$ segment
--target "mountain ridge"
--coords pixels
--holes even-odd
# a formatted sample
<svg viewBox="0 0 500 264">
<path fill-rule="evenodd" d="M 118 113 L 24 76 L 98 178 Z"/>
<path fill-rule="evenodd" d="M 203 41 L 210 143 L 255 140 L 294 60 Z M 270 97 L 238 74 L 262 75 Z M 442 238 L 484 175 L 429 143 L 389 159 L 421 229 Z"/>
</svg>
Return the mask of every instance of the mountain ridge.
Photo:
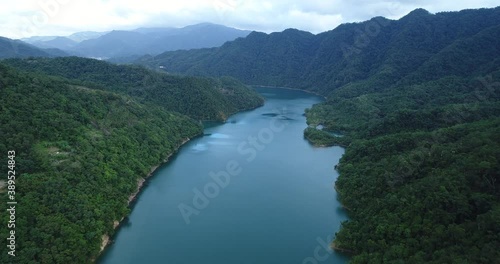
<svg viewBox="0 0 500 264">
<path fill-rule="evenodd" d="M 274 86 L 294 87 L 304 89 L 312 89 L 325 95 L 332 89 L 337 88 L 353 79 L 368 75 L 374 68 L 381 69 L 389 65 L 403 74 L 412 70 L 412 66 L 421 63 L 456 39 L 475 34 L 480 30 L 500 23 L 500 8 L 469 10 L 432 14 L 424 10 L 416 10 L 398 20 L 389 20 L 378 17 L 364 22 L 344 24 L 332 30 L 314 35 L 305 33 L 299 34 L 292 30 L 269 34 L 253 32 L 244 38 L 226 43 L 218 48 L 187 51 L 167 52 L 152 57 L 150 61 L 141 60 L 136 63 L 152 67 L 163 66 L 167 71 L 185 74 L 218 76 L 229 75 L 250 84 L 256 83 Z M 413 52 L 418 51 L 420 55 L 407 58 L 405 48 Z M 420 36 L 437 41 L 423 42 L 415 37 Z M 285 45 L 291 38 L 293 41 L 292 45 Z M 398 43 L 403 43 L 405 47 L 400 47 Z M 304 42 L 303 46 L 294 44 Z M 433 23 L 438 26 L 429 28 Z M 392 54 L 388 58 L 383 54 Z M 244 69 L 236 73 L 236 69 Z M 409 63 L 406 59 L 414 60 Z"/>
<path fill-rule="evenodd" d="M 239 37 L 244 37 L 248 35 L 250 31 L 233 28 L 211 23 L 200 23 L 179 28 L 169 27 L 143 27 L 131 30 L 114 30 L 107 32 L 78 32 L 66 37 L 33 37 L 25 39 L 34 45 L 44 48 L 58 48 L 72 54 L 85 57 L 104 58 L 106 59 L 119 57 L 140 56 L 147 54 L 155 55 L 168 50 L 184 50 L 189 49 L 220 46 L 227 41 L 233 40 Z"/>
<path fill-rule="evenodd" d="M 52 48 L 48 49 L 39 48 L 33 45 L 24 42 L 19 40 L 15 40 L 3 37 L 0 37 L 0 59 L 11 58 L 16 58 L 39 57 L 50 57 L 67 56 L 68 54 L 61 50 Z"/>
</svg>

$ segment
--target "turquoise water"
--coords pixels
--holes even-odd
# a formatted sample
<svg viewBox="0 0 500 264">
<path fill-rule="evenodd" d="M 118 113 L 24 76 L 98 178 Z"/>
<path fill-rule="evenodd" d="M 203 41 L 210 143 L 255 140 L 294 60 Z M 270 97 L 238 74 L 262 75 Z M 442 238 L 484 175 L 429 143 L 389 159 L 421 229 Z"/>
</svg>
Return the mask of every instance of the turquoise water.
<svg viewBox="0 0 500 264">
<path fill-rule="evenodd" d="M 320 263 L 347 263 L 347 257 L 327 249 L 333 235 L 347 217 L 337 200 L 333 184 L 338 174 L 333 170 L 344 151 L 341 147 L 323 148 L 313 148 L 303 137 L 303 130 L 307 127 L 303 110 L 321 101 L 319 97 L 299 91 L 267 88 L 255 88 L 267 98 L 264 106 L 254 110 L 234 115 L 224 124 L 211 124 L 206 126 L 205 135 L 184 145 L 170 162 L 158 169 L 138 198 L 130 216 L 125 221 L 113 239 L 114 243 L 107 248 L 98 262 L 122 264 L 129 263 L 215 264 Z"/>
</svg>

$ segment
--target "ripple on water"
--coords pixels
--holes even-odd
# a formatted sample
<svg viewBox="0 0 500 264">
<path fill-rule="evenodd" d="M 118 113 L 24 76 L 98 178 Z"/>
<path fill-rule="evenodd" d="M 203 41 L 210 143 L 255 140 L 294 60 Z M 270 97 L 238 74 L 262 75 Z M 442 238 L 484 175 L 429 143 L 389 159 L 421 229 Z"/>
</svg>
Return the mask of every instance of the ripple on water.
<svg viewBox="0 0 500 264">
<path fill-rule="evenodd" d="M 221 141 L 211 141 L 207 143 L 211 145 L 223 146 L 232 145 L 232 143 L 231 142 Z"/>
<path fill-rule="evenodd" d="M 224 139 L 230 138 L 230 136 L 226 134 L 218 133 L 214 133 L 210 135 L 211 138 Z"/>
<path fill-rule="evenodd" d="M 198 143 L 192 147 L 191 150 L 195 152 L 202 152 L 207 150 L 208 148 L 206 144 L 200 143 Z"/>
</svg>

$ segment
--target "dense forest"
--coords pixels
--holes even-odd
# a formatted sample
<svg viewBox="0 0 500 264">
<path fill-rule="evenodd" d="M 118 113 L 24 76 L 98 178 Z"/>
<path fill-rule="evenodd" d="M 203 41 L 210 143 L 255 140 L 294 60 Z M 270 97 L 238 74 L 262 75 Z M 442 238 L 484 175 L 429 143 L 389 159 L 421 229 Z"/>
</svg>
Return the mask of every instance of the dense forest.
<svg viewBox="0 0 500 264">
<path fill-rule="evenodd" d="M 118 66 L 95 60 L 71 57 L 52 59 L 36 58 L 4 60 L 0 62 L 0 152 L 4 154 L 0 159 L 3 164 L 9 164 L 8 160 L 15 160 L 12 168 L 17 173 L 15 195 L 16 201 L 21 204 L 16 211 L 16 235 L 17 248 L 15 262 L 20 263 L 87 263 L 98 255 L 104 235 L 113 235 L 114 224 L 128 214 L 129 196 L 137 190 L 138 181 L 149 174 L 154 167 L 161 163 L 185 141 L 202 133 L 202 127 L 198 120 L 225 120 L 227 116 L 235 112 L 256 107 L 263 103 L 263 99 L 254 91 L 232 78 L 207 78 L 171 76 L 164 73 L 157 73 L 137 66 Z M 1 250 L 0 263 L 10 263 L 13 259 L 7 254 L 8 248 L 4 246 Z M 0 236 L 9 238 L 7 225 L 1 225 Z M 9 194 L 4 186 L 0 192 L 4 202 Z M 10 214 L 1 214 L 2 222 L 7 223 Z M 7 151 L 15 151 L 15 157 L 8 159 Z M 0 210 L 6 212 L 7 204 L 2 203 Z"/>
<path fill-rule="evenodd" d="M 263 105 L 263 98 L 254 91 L 233 78 L 228 77 L 214 78 L 191 77 L 171 75 L 146 69 L 138 66 L 116 65 L 98 60 L 75 57 L 61 57 L 59 58 L 44 58 L 10 59 L 4 60 L 4 63 L 20 69 L 67 78 L 74 84 L 89 87 L 96 89 L 126 94 L 134 97 L 141 102 L 150 102 L 161 106 L 169 110 L 178 112 L 189 116 L 197 120 L 219 120 L 223 121 L 230 115 L 239 111 L 251 109 Z"/>
<path fill-rule="evenodd" d="M 326 102 L 315 106 L 306 112 L 309 125 L 303 135 L 317 146 L 337 145 L 346 146 L 346 153 L 337 167 L 340 174 L 335 186 L 351 220 L 343 223 L 332 246 L 338 250 L 352 253 L 351 263 L 498 263 L 500 256 L 500 142 L 500 8 L 431 14 L 420 8 L 397 21 L 378 17 L 365 22 L 342 25 L 331 31 L 316 35 L 291 29 L 280 33 L 267 34 L 254 32 L 246 38 L 227 43 L 219 48 L 165 53 L 152 58 L 144 58 L 137 63 L 152 67 L 163 66 L 169 71 L 210 76 L 231 75 L 247 83 L 294 87 L 318 92 L 328 97 Z"/>
<path fill-rule="evenodd" d="M 349 89 L 335 90 L 327 103 L 315 106 L 307 112 L 308 120 L 312 126 L 323 124 L 326 130 L 341 131 L 347 136 L 340 138 L 333 137 L 326 132 L 308 128 L 323 137 L 316 137 L 315 143 L 327 145 L 342 143 L 348 147 L 338 167 L 340 174 L 336 184 L 341 201 L 350 213 L 351 219 L 343 225 L 335 240 L 336 248 L 354 251 L 353 263 L 373 263 L 405 260 L 414 263 L 494 263 L 500 259 L 500 198 L 500 86 L 500 71 L 496 70 L 481 77 L 467 77 L 447 76 L 437 80 L 410 85 L 400 84 L 386 90 L 353 97 L 347 96 Z"/>
<path fill-rule="evenodd" d="M 136 99 L 123 95 L 91 89 L 87 87 L 74 85 L 64 80 L 44 75 L 23 72 L 0 64 L 0 106 L 2 110 L 0 116 L 0 150 L 2 163 L 7 165 L 7 151 L 15 150 L 16 200 L 20 205 L 16 211 L 16 221 L 17 263 L 86 263 L 99 252 L 103 234 L 113 234 L 113 222 L 122 218 L 128 213 L 127 202 L 130 194 L 136 190 L 139 177 L 148 175 L 152 167 L 159 164 L 185 140 L 201 133 L 202 127 L 190 118 L 168 111 L 156 105 L 139 103 Z M 0 262 L 9 264 L 12 260 L 6 252 L 7 248 L 3 246 Z M 7 237 L 7 225 L 1 225 L 0 232 L 1 237 Z M 9 215 L 1 213 L 2 222 L 7 223 Z M 0 209 L 5 212 L 7 204 L 2 202 Z M 3 191 L 2 196 L 8 195 Z"/>
<path fill-rule="evenodd" d="M 393 72 L 388 76 L 385 72 L 377 72 L 366 79 L 352 82 L 332 91 L 326 103 L 315 106 L 306 113 L 311 127 L 304 133 L 318 145 L 342 144 L 348 147 L 338 167 L 340 174 L 336 184 L 342 202 L 350 214 L 351 220 L 344 223 L 334 242 L 334 248 L 354 253 L 351 263 L 409 262 L 414 263 L 494 263 L 500 259 L 500 129 L 500 24 L 483 30 L 471 37 L 455 41 L 406 74 L 393 75 L 404 72 L 408 65 L 384 65 Z M 326 132 L 335 131 L 346 135 L 340 139 Z M 320 123 L 325 131 L 314 129 Z M 408 58 L 420 56 L 409 52 Z"/>
</svg>

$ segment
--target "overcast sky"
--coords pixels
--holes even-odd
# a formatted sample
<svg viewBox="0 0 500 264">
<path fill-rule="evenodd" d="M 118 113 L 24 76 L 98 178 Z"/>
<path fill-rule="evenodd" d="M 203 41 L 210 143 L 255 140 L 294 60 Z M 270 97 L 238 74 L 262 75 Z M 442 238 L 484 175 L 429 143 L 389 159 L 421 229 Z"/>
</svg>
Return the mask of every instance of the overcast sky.
<svg viewBox="0 0 500 264">
<path fill-rule="evenodd" d="M 333 29 L 341 23 L 363 21 L 375 16 L 382 16 L 397 19 L 418 7 L 424 8 L 433 13 L 444 11 L 455 11 L 469 8 L 492 7 L 500 5 L 498 0 L 406 0 L 392 1 L 356 0 L 245 0 L 142 0 L 0 0 L 0 37 L 19 38 L 37 35 L 67 35 L 80 31 L 106 31 L 114 29 L 131 29 L 139 27 L 179 27 L 204 22 L 210 22 L 238 28 L 266 32 L 281 31 L 287 28 L 295 28 L 317 33 Z"/>
</svg>

